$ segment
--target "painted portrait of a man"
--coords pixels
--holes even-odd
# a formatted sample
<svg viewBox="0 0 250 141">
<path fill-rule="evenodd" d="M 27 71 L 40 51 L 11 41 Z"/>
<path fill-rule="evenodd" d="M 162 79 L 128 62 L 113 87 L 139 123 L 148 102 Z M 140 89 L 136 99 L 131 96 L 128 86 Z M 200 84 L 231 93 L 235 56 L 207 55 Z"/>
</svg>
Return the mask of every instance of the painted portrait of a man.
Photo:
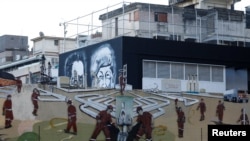
<svg viewBox="0 0 250 141">
<path fill-rule="evenodd" d="M 71 86 L 80 87 L 84 87 L 85 73 L 84 57 L 83 53 L 79 52 L 75 52 L 68 56 L 68 57 L 65 62 L 65 69 L 66 77 L 67 75 L 70 79 L 70 84 Z"/>
<path fill-rule="evenodd" d="M 103 88 L 114 88 L 115 84 L 116 72 L 115 74 L 116 66 L 115 57 L 114 52 L 110 45 L 111 44 L 104 44 L 97 48 L 97 49 L 91 57 L 91 71 L 92 87 Z"/>
</svg>

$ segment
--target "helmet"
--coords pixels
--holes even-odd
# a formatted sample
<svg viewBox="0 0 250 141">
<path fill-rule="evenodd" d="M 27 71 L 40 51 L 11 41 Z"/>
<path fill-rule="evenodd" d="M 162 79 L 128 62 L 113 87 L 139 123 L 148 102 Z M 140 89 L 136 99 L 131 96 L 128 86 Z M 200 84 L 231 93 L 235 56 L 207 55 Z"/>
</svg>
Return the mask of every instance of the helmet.
<svg viewBox="0 0 250 141">
<path fill-rule="evenodd" d="M 245 108 L 243 108 L 242 107 L 241 112 L 245 112 Z"/>
<path fill-rule="evenodd" d="M 140 105 L 138 108 L 137 106 L 136 112 L 138 112 L 143 109 L 142 108 Z"/>
<path fill-rule="evenodd" d="M 72 100 L 70 98 L 67 102 L 67 104 L 72 104 Z"/>
<path fill-rule="evenodd" d="M 178 107 L 178 111 L 181 111 L 183 109 L 180 107 Z"/>
<path fill-rule="evenodd" d="M 108 109 L 109 109 L 113 110 L 113 106 L 112 105 L 108 105 L 107 108 Z"/>
</svg>

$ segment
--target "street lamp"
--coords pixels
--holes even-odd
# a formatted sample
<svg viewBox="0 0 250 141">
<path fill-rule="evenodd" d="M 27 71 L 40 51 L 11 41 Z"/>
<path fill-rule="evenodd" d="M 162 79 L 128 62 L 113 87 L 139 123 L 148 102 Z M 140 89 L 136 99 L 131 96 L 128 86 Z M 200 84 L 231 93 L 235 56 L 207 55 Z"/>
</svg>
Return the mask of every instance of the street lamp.
<svg viewBox="0 0 250 141">
<path fill-rule="evenodd" d="M 63 53 L 65 50 L 65 40 L 67 32 L 66 27 L 67 29 L 67 25 L 64 21 L 64 23 L 59 23 L 59 26 L 63 26 L 64 30 L 64 34 L 63 47 Z"/>
</svg>

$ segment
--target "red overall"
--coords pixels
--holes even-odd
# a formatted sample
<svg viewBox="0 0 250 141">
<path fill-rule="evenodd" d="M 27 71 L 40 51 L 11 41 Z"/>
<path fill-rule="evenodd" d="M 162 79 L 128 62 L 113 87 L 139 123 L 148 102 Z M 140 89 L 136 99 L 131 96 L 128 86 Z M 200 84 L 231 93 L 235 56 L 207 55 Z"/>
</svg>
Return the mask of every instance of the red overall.
<svg viewBox="0 0 250 141">
<path fill-rule="evenodd" d="M 9 99 L 5 100 L 5 101 L 3 105 L 3 115 L 5 115 L 5 128 L 8 128 L 12 126 L 11 123 L 14 118 L 12 108 L 12 101 Z"/>
<path fill-rule="evenodd" d="M 200 115 L 201 113 L 200 121 L 204 120 L 205 118 L 205 114 L 204 114 L 206 110 L 206 106 L 204 102 L 202 101 L 201 101 L 198 106 L 197 109 L 198 111 L 200 108 Z"/>
<path fill-rule="evenodd" d="M 34 108 L 32 114 L 36 116 L 37 115 L 37 111 L 39 107 L 38 104 L 38 97 L 41 95 L 37 92 L 33 92 L 31 96 L 31 98 Z"/>
<path fill-rule="evenodd" d="M 177 117 L 178 131 L 178 137 L 183 137 L 184 130 L 185 116 L 184 112 L 182 110 L 178 110 L 177 113 L 178 119 Z"/>
<path fill-rule="evenodd" d="M 109 128 L 108 130 L 108 124 L 111 124 L 112 123 L 112 119 L 110 114 L 105 110 L 104 111 L 100 111 L 100 112 L 96 117 L 97 122 L 95 128 L 91 137 L 90 141 L 95 141 L 100 132 L 103 131 L 104 134 L 106 138 L 106 141 L 110 141 L 111 140 Z"/>
<path fill-rule="evenodd" d="M 69 132 L 72 127 L 73 127 L 74 134 L 75 133 L 77 133 L 77 129 L 76 122 L 77 119 L 76 114 L 76 109 L 74 105 L 69 105 L 68 108 L 68 122 L 66 130 L 66 132 Z"/>
<path fill-rule="evenodd" d="M 220 103 L 217 105 L 216 114 L 218 117 L 219 122 L 222 122 L 223 120 L 223 115 L 225 108 L 223 103 Z"/>
<path fill-rule="evenodd" d="M 248 116 L 247 114 L 243 114 L 243 112 L 240 116 L 240 117 L 237 122 L 241 122 L 241 125 L 249 125 L 249 121 Z"/>
<path fill-rule="evenodd" d="M 19 94 L 21 91 L 22 86 L 22 82 L 19 78 L 18 80 L 17 78 L 16 83 L 17 81 L 16 86 L 17 84 L 17 90 Z"/>
<path fill-rule="evenodd" d="M 140 123 L 141 123 L 141 125 L 138 131 L 136 136 L 136 140 L 138 140 L 142 137 L 141 136 L 145 134 L 146 136 L 146 140 L 147 140 L 151 141 L 152 139 L 152 129 L 153 131 L 152 127 L 151 122 L 152 124 L 152 114 L 148 112 L 143 112 L 143 114 L 142 115 L 138 115 L 137 122 Z"/>
<path fill-rule="evenodd" d="M 119 77 L 120 91 L 123 95 L 123 92 L 125 88 L 125 81 L 123 75 L 120 75 Z"/>
</svg>

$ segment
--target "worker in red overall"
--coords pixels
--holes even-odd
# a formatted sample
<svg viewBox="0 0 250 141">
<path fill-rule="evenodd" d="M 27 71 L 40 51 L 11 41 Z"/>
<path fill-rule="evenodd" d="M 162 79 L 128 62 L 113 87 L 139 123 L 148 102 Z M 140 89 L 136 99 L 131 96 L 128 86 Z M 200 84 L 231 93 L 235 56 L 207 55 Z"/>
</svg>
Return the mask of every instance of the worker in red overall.
<svg viewBox="0 0 250 141">
<path fill-rule="evenodd" d="M 137 107 L 136 111 L 138 114 L 138 116 L 136 122 L 140 124 L 140 126 L 136 136 L 136 141 L 140 141 L 139 140 L 145 133 L 146 139 L 148 141 L 152 141 L 152 137 L 153 123 L 153 117 L 151 113 L 145 111 L 144 113 L 142 107 L 138 106 L 140 107 Z"/>
<path fill-rule="evenodd" d="M 184 125 L 186 117 L 185 119 L 185 113 L 183 112 L 181 107 L 178 107 L 176 113 L 177 111 L 177 118 L 178 132 L 178 137 L 181 138 L 183 137 L 184 129 Z"/>
<path fill-rule="evenodd" d="M 241 114 L 238 120 L 237 121 L 238 124 L 240 121 L 241 125 L 249 125 L 249 121 L 248 116 L 246 113 L 245 108 L 242 108 L 241 110 Z"/>
<path fill-rule="evenodd" d="M 111 141 L 110 132 L 108 127 L 110 124 L 114 124 L 112 122 L 111 112 L 113 111 L 113 107 L 112 105 L 108 105 L 106 109 L 107 110 L 100 111 L 98 115 L 96 117 L 97 122 L 95 128 L 93 132 L 90 140 L 88 141 L 96 141 L 96 139 L 100 132 L 103 131 L 104 134 L 106 138 L 105 141 Z"/>
<path fill-rule="evenodd" d="M 19 77 L 16 81 L 17 91 L 19 94 L 21 91 L 22 86 L 22 82 Z"/>
<path fill-rule="evenodd" d="M 201 121 L 205 119 L 205 114 L 204 114 L 206 110 L 206 105 L 203 98 L 202 97 L 198 106 L 197 105 L 197 110 L 200 110 L 200 116 L 201 114 L 200 118 L 200 122 Z"/>
<path fill-rule="evenodd" d="M 216 116 L 218 116 L 218 122 L 221 123 L 222 123 L 223 119 L 223 116 L 225 108 L 224 103 L 221 102 L 221 100 L 219 100 L 218 103 L 216 110 Z"/>
<path fill-rule="evenodd" d="M 3 105 L 3 113 L 1 114 L 5 115 L 5 127 L 6 129 L 12 127 L 12 123 L 11 125 L 13 119 L 14 119 L 12 108 L 12 104 L 11 95 L 8 95 L 6 100 L 5 101 Z"/>
<path fill-rule="evenodd" d="M 68 111 L 68 122 L 66 130 L 65 128 L 64 131 L 65 133 L 69 133 L 70 130 L 73 126 L 73 134 L 77 135 L 77 128 L 76 123 L 77 119 L 76 110 L 75 106 L 72 104 L 72 100 L 68 100 L 67 102 L 68 106 L 67 113 Z"/>
<path fill-rule="evenodd" d="M 34 106 L 32 114 L 35 116 L 37 116 L 37 111 L 39 107 L 38 104 L 38 98 L 40 95 L 40 93 L 38 89 L 34 88 L 32 93 L 31 98 L 33 105 Z"/>
<path fill-rule="evenodd" d="M 120 72 L 119 77 L 120 91 L 123 96 L 123 91 L 124 91 L 126 83 L 125 85 L 125 79 L 122 73 L 121 74 Z"/>
</svg>

